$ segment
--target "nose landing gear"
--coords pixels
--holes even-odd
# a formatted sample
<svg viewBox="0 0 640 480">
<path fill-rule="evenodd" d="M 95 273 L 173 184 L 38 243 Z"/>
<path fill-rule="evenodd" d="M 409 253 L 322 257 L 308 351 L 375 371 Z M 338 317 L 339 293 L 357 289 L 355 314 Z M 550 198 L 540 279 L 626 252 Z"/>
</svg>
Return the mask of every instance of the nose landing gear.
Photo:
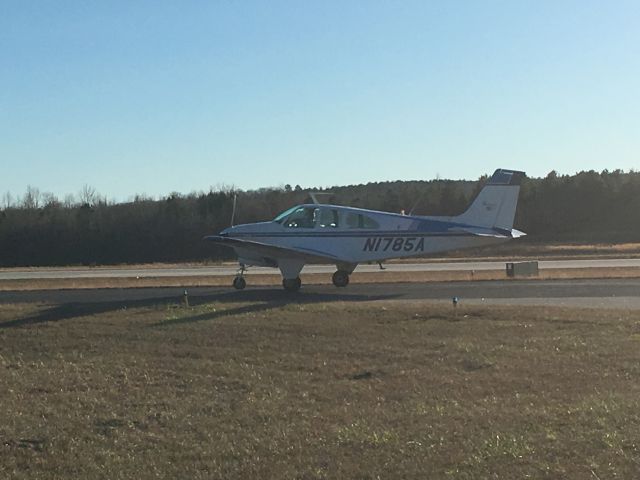
<svg viewBox="0 0 640 480">
<path fill-rule="evenodd" d="M 245 264 L 241 264 L 238 272 L 236 277 L 234 278 L 233 283 L 233 287 L 237 290 L 243 290 L 246 286 L 246 282 L 244 278 L 244 274 L 246 270 Z"/>
</svg>

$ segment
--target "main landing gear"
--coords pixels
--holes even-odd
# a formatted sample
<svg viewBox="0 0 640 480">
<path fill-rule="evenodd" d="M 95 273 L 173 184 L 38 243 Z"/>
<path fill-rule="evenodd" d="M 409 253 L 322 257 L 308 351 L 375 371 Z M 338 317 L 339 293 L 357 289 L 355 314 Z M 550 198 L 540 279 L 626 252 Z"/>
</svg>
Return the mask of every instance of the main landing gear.
<svg viewBox="0 0 640 480">
<path fill-rule="evenodd" d="M 349 277 L 351 273 L 355 270 L 357 264 L 353 263 L 354 264 L 349 263 L 339 262 L 336 265 L 337 271 L 333 274 L 332 279 L 333 284 L 337 287 L 341 288 L 346 287 L 349 283 L 350 278 Z"/>
<path fill-rule="evenodd" d="M 282 284 L 285 290 L 289 292 L 298 292 L 301 287 L 301 281 L 300 277 L 295 277 L 297 278 L 290 279 L 284 278 L 282 282 Z"/>
<path fill-rule="evenodd" d="M 303 266 L 302 262 L 294 261 L 281 260 L 278 265 L 281 271 L 283 277 L 282 284 L 284 289 L 288 292 L 299 292 L 302 283 L 299 274 Z M 337 287 L 342 288 L 348 286 L 350 279 L 350 275 L 354 270 L 357 264 L 345 264 L 339 263 L 337 266 L 337 271 L 333 274 L 332 279 L 333 284 Z M 243 275 L 246 271 L 246 264 L 240 264 L 240 267 L 233 281 L 233 287 L 237 290 L 243 290 L 246 286 L 246 282 Z"/>
<path fill-rule="evenodd" d="M 347 271 L 343 270 L 338 270 L 333 274 L 332 278 L 333 284 L 337 287 L 346 287 L 349 283 L 349 274 Z"/>
</svg>

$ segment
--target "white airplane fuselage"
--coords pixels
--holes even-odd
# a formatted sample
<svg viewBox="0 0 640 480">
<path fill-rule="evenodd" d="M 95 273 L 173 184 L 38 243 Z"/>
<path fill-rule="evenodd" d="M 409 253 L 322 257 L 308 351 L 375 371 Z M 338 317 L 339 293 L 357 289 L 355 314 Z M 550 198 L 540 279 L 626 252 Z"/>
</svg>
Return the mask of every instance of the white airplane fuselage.
<svg viewBox="0 0 640 480">
<path fill-rule="evenodd" d="M 256 223 L 231 227 L 221 232 L 221 236 L 285 248 L 302 253 L 333 258 L 337 261 L 351 263 L 375 262 L 395 258 L 422 256 L 452 250 L 488 245 L 503 242 L 511 238 L 510 232 L 504 231 L 497 235 L 495 231 L 447 222 L 437 219 L 410 216 L 329 205 L 312 205 L 301 205 L 301 207 L 329 209 L 337 211 L 339 218 L 347 213 L 364 215 L 378 223 L 379 228 L 375 229 L 341 227 L 340 221 L 337 226 L 315 226 L 311 228 L 291 228 L 274 221 Z M 253 258 L 253 265 L 272 266 L 277 262 L 265 260 L 264 255 L 254 255 L 250 249 L 234 247 L 240 258 L 248 259 Z M 326 259 L 310 257 L 306 263 L 328 263 Z"/>
<path fill-rule="evenodd" d="M 334 263 L 338 268 L 332 280 L 336 286 L 347 286 L 349 274 L 362 262 L 381 262 L 388 259 L 422 256 L 445 251 L 496 244 L 525 234 L 512 228 L 521 181 L 524 176 L 522 172 L 500 169 L 495 172 L 464 214 L 452 217 L 415 216 L 325 204 L 305 204 L 294 207 L 281 214 L 272 221 L 233 226 L 205 239 L 227 245 L 235 250 L 242 269 L 233 284 L 237 288 L 244 288 L 245 282 L 243 276 L 245 267 L 251 265 L 277 267 L 282 272 L 284 288 L 295 291 L 300 288 L 299 274 L 306 263 Z"/>
</svg>

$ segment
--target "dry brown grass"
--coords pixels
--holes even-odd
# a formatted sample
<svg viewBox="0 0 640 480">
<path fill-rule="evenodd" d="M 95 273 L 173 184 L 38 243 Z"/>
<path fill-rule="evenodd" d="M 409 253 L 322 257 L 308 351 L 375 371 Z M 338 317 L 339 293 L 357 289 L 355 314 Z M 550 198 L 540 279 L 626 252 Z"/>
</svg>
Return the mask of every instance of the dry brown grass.
<svg viewBox="0 0 640 480">
<path fill-rule="evenodd" d="M 632 253 L 640 253 L 640 243 L 622 243 L 618 244 L 552 244 L 545 247 L 548 252 L 585 252 L 587 253 L 592 252 L 596 253 L 600 252 L 625 254 Z"/>
<path fill-rule="evenodd" d="M 314 303 L 311 296 L 304 304 L 275 302 L 202 304 L 188 309 L 170 305 L 119 305 L 3 306 L 0 314 L 0 478 L 30 479 L 49 478 L 207 478 L 290 478 L 311 479 L 334 478 L 566 478 L 636 478 L 640 468 L 640 316 L 636 312 L 529 308 L 447 307 L 418 302 Z"/>
<path fill-rule="evenodd" d="M 468 250 L 453 251 L 445 256 L 452 258 L 463 258 L 467 257 L 480 258 L 502 259 L 506 256 L 517 258 L 570 259 L 593 258 L 640 258 L 640 243 L 536 243 L 528 241 L 525 237 L 524 241 L 508 242 L 500 245 Z"/>
</svg>

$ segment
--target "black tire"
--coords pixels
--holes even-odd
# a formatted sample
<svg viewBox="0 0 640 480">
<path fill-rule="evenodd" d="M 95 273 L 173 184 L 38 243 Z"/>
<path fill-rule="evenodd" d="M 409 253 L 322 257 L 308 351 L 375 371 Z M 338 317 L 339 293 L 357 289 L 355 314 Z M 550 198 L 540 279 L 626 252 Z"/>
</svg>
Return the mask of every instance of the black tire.
<svg viewBox="0 0 640 480">
<path fill-rule="evenodd" d="M 246 286 L 246 282 L 244 278 L 242 277 L 236 277 L 233 282 L 233 287 L 238 290 L 243 290 Z"/>
<path fill-rule="evenodd" d="M 333 283 L 335 286 L 340 288 L 345 287 L 349 284 L 349 275 L 346 271 L 342 270 L 337 270 L 333 275 L 332 279 Z"/>
<path fill-rule="evenodd" d="M 283 279 L 282 283 L 285 290 L 289 292 L 298 292 L 301 287 L 301 280 L 298 276 L 294 279 Z"/>
</svg>

